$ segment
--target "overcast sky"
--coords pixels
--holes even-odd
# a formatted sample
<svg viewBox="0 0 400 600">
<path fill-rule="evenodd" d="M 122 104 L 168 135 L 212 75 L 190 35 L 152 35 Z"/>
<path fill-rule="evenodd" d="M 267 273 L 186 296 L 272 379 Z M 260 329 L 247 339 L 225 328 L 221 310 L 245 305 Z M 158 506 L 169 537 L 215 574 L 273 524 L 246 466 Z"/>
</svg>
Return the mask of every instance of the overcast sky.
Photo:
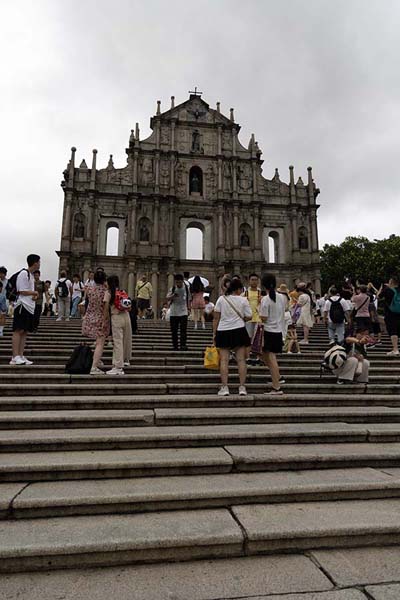
<svg viewBox="0 0 400 600">
<path fill-rule="evenodd" d="M 168 108 L 172 94 L 178 103 L 185 101 L 194 85 L 204 92 L 203 97 L 213 108 L 218 100 L 225 115 L 234 106 L 236 121 L 241 125 L 240 140 L 246 146 L 253 131 L 263 152 L 265 177 L 271 178 L 277 166 L 282 180 L 288 181 L 288 165 L 295 165 L 295 176 L 306 178 L 306 167 L 311 164 L 317 186 L 321 188 L 319 218 L 320 245 L 340 242 L 348 235 L 365 235 L 373 239 L 399 233 L 400 53 L 400 2 L 396 0 L 192 0 L 69 0 L 21 0 L 2 3 L 0 30 L 0 88 L 1 124 L 0 148 L 1 194 L 0 264 L 5 264 L 11 273 L 24 264 L 26 253 L 35 252 L 42 256 L 42 275 L 54 278 L 58 262 L 55 250 L 59 248 L 63 201 L 60 183 L 73 144 L 77 147 L 77 165 L 84 157 L 90 166 L 92 148 L 98 148 L 98 168 L 104 168 L 112 152 L 116 168 L 125 166 L 129 132 L 139 120 L 142 137 L 149 135 L 149 119 L 155 112 L 157 99 L 162 100 L 162 110 Z"/>
</svg>

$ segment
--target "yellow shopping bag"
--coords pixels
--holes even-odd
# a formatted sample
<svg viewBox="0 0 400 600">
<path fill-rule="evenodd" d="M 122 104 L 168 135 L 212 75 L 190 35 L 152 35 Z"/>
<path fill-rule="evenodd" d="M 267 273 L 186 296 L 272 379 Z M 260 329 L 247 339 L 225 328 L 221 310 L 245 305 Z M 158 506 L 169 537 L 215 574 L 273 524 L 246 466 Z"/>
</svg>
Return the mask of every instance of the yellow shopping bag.
<svg viewBox="0 0 400 600">
<path fill-rule="evenodd" d="M 219 369 L 220 358 L 218 349 L 214 346 L 210 346 L 212 347 L 208 347 L 205 349 L 204 358 L 204 367 L 208 369 Z"/>
</svg>

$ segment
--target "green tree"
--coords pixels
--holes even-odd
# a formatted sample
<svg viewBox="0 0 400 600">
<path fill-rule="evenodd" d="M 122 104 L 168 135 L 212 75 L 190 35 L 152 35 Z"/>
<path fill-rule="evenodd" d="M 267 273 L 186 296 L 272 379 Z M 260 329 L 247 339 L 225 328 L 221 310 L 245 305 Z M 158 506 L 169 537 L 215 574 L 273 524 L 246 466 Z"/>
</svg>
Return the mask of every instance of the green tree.
<svg viewBox="0 0 400 600">
<path fill-rule="evenodd" d="M 389 279 L 390 275 L 400 271 L 400 236 L 392 235 L 387 239 L 371 241 L 361 236 L 349 236 L 340 245 L 326 244 L 321 252 L 321 277 L 322 289 L 327 290 L 332 283 L 340 286 L 346 277 L 350 277 L 353 281 L 361 279 L 367 282 L 371 281 L 377 286 Z"/>
</svg>

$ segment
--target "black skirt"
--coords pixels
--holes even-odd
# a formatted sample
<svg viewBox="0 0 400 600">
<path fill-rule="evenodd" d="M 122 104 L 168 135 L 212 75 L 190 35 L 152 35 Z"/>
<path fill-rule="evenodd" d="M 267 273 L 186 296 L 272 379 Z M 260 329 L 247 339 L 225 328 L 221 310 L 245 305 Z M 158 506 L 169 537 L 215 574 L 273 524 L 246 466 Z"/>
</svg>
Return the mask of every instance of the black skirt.
<svg viewBox="0 0 400 600">
<path fill-rule="evenodd" d="M 282 333 L 279 333 L 264 331 L 264 339 L 263 352 L 270 352 L 276 354 L 282 353 L 283 346 L 283 342 Z"/>
<path fill-rule="evenodd" d="M 250 346 L 250 338 L 245 327 L 240 328 L 232 329 L 233 330 L 219 331 L 217 329 L 215 340 L 215 347 L 220 348 L 232 349 L 245 346 Z"/>
</svg>

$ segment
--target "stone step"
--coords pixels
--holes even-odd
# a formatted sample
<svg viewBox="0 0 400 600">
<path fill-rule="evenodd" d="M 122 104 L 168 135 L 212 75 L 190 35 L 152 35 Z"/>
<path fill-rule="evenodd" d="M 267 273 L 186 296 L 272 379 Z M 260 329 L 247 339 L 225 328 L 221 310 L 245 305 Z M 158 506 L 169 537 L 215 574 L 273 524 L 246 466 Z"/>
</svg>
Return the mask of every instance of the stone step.
<svg viewBox="0 0 400 600">
<path fill-rule="evenodd" d="M 399 544 L 400 538 L 400 499 L 372 499 L 363 501 L 355 500 L 269 504 L 235 505 L 229 509 L 214 509 L 182 510 L 124 515 L 99 515 L 17 520 L 0 522 L 0 535 L 3 541 L 0 550 L 0 571 L 4 573 L 62 568 L 121 565 L 151 562 L 191 560 L 197 558 L 229 557 L 262 554 L 279 554 L 283 552 L 323 548 L 343 548 L 363 546 Z"/>
<path fill-rule="evenodd" d="M 82 450 L 167 447 L 220 446 L 227 444 L 281 444 L 301 442 L 306 443 L 354 442 L 371 440 L 376 441 L 400 441 L 400 425 L 392 424 L 350 424 L 349 423 L 303 423 L 191 426 L 135 427 L 53 429 L 23 430 L 0 430 L 0 452 L 14 452 L 64 450 Z"/>
<path fill-rule="evenodd" d="M 109 515 L 87 516 L 0 522 L 0 537 L 3 541 L 0 547 L 0 572 L 5 573 L 33 570 L 94 566 L 105 566 L 149 562 L 190 560 L 197 558 L 208 558 L 238 556 L 243 554 L 243 532 L 227 509 L 212 509 L 210 510 L 180 511 L 126 515 Z"/>
<path fill-rule="evenodd" d="M 142 393 L 135 395 L 113 395 L 101 393 L 94 395 L 72 395 L 50 396 L 3 396 L 0 400 L 0 410 L 7 411 L 86 410 L 136 410 L 160 408 L 168 408 L 175 409 L 179 408 L 234 407 L 326 407 L 362 407 L 366 408 L 393 407 L 397 408 L 400 404 L 400 397 L 393 394 L 371 394 L 359 393 L 343 394 L 335 389 L 335 393 L 305 393 L 301 394 L 289 393 L 282 396 L 270 396 L 266 394 L 249 393 L 246 397 L 232 393 L 228 396 L 220 396 L 211 393 L 174 395 L 165 393 L 160 395 L 156 393 L 144 395 Z"/>
<path fill-rule="evenodd" d="M 0 484 L 0 495 L 8 518 L 30 518 L 98 514 L 146 512 L 200 508 L 213 508 L 252 503 L 277 503 L 394 497 L 400 498 L 400 468 L 396 477 L 370 468 L 350 469 L 317 470 L 300 472 L 265 472 L 170 476 L 117 479 L 40 482 L 26 486 L 22 484 Z"/>
<path fill-rule="evenodd" d="M 354 443 L 279 444 L 260 444 L 213 447 L 153 448 L 146 449 L 59 451 L 46 451 L 2 453 L 0 465 L 0 482 L 19 482 L 121 478 L 134 477 L 149 477 L 169 475 L 207 474 L 235 472 L 278 471 L 295 471 L 319 469 L 340 469 L 372 467 L 389 469 L 398 467 L 400 458 L 400 443 Z"/>
<path fill-rule="evenodd" d="M 91 410 L 6 411 L 0 410 L 0 430 L 21 429 L 99 427 L 151 426 L 218 425 L 256 423 L 307 423 L 316 422 L 320 423 L 331 422 L 362 423 L 400 423 L 400 408 L 380 406 L 374 407 L 331 407 L 252 407 L 210 408 L 156 408 L 152 410 L 117 410 L 113 409 Z"/>
<path fill-rule="evenodd" d="M 197 448 L 157 448 L 141 449 L 78 451 L 67 452 L 53 451 L 22 453 L 5 453 L 1 455 L 0 470 L 0 480 L 4 482 L 27 481 L 51 481 L 63 479 L 96 479 L 130 477 L 152 477 L 162 475 L 175 475 L 224 473 L 231 472 L 233 463 L 231 456 L 222 448 L 215 447 Z"/>
<path fill-rule="evenodd" d="M 173 382 L 129 384 L 124 381 L 124 377 L 120 376 L 116 379 L 104 375 L 102 376 L 93 376 L 89 383 L 43 384 L 37 383 L 34 387 L 30 384 L 0 384 L 0 397 L 11 396 L 49 396 L 58 397 L 74 395 L 80 396 L 85 395 L 107 395 L 111 396 L 129 394 L 134 396 L 147 394 L 192 395 L 216 394 L 220 386 L 218 381 L 203 383 L 192 383 L 190 379 L 187 383 L 177 383 Z M 398 397 L 400 396 L 400 384 L 368 384 L 338 385 L 330 380 L 322 378 L 321 383 L 309 385 L 304 383 L 284 383 L 283 388 L 284 394 L 342 394 L 362 394 L 374 396 L 393 394 Z M 261 395 L 270 391 L 271 387 L 270 379 L 265 378 L 265 383 L 246 383 L 247 393 Z M 230 386 L 231 394 L 238 394 L 238 382 Z M 151 377 L 146 381 L 152 381 Z"/>
</svg>

